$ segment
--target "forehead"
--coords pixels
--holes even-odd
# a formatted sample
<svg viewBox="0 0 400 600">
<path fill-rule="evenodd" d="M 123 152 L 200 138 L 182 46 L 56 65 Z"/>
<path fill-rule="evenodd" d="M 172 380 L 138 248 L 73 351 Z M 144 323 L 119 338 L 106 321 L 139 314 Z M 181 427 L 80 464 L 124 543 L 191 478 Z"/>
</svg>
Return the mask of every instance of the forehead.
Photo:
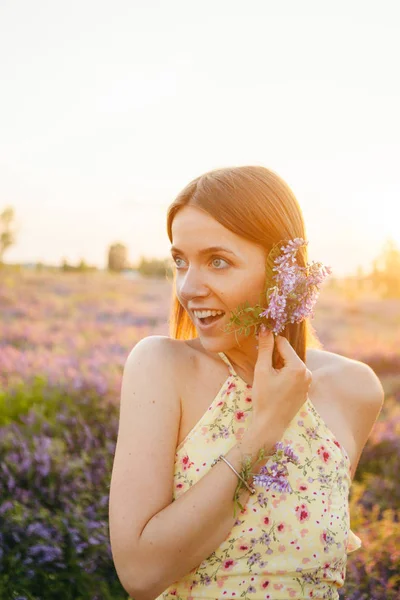
<svg viewBox="0 0 400 600">
<path fill-rule="evenodd" d="M 173 220 L 171 229 L 174 235 L 183 235 L 188 229 L 193 230 L 205 227 L 211 231 L 221 232 L 223 230 L 229 233 L 233 234 L 209 214 L 200 208 L 192 206 L 183 206 L 176 214 Z"/>
<path fill-rule="evenodd" d="M 178 211 L 173 220 L 171 228 L 173 241 L 173 245 L 185 250 L 189 250 L 199 248 L 208 245 L 228 245 L 233 250 L 241 248 L 242 249 L 252 243 L 234 233 L 225 227 L 205 211 L 196 207 L 190 206 L 185 206 Z"/>
</svg>

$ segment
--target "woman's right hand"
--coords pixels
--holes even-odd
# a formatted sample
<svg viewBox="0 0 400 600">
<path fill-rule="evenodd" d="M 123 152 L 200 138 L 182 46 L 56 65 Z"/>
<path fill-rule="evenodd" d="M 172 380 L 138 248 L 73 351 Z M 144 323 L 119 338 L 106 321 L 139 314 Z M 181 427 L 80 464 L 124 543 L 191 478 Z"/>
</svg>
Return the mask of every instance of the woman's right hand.
<svg viewBox="0 0 400 600">
<path fill-rule="evenodd" d="M 279 335 L 275 337 L 273 333 L 267 329 L 265 333 L 260 330 L 258 340 L 258 358 L 255 366 L 252 390 L 252 423 L 255 427 L 275 425 L 283 432 L 307 399 L 308 391 L 312 382 L 312 374 L 305 364 L 299 357 L 287 339 Z M 274 369 L 272 359 L 275 342 L 280 355 L 283 360 L 284 366 L 280 369 Z"/>
</svg>

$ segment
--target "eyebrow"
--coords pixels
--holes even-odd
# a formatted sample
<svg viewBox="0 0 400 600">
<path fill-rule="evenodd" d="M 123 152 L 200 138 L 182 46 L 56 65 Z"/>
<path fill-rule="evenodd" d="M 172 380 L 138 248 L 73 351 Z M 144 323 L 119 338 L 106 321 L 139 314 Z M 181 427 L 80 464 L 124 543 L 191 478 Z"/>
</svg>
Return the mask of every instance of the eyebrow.
<svg viewBox="0 0 400 600">
<path fill-rule="evenodd" d="M 236 254 L 232 251 L 222 246 L 213 246 L 201 250 L 197 253 L 201 256 L 209 254 L 213 252 L 226 252 L 230 254 L 235 255 Z M 184 252 L 178 248 L 172 245 L 170 249 L 171 253 L 177 253 L 184 254 Z"/>
</svg>

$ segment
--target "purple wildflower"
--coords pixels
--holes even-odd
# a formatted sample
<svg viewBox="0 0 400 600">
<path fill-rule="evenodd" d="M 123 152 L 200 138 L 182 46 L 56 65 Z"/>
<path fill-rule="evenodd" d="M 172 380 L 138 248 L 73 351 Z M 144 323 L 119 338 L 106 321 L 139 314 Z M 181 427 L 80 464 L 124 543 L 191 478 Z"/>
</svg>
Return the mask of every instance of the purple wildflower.
<svg viewBox="0 0 400 600">
<path fill-rule="evenodd" d="M 285 445 L 280 441 L 275 444 L 274 462 L 268 463 L 262 466 L 258 474 L 253 477 L 253 483 L 269 489 L 277 490 L 282 493 L 291 493 L 293 491 L 287 478 L 288 474 L 288 470 L 286 464 L 290 462 L 297 465 L 300 462 L 298 456 L 294 454 L 293 450 L 290 445 Z"/>
<path fill-rule="evenodd" d="M 268 475 L 257 474 L 259 475 L 254 476 L 253 479 L 254 484 L 283 493 L 291 493 L 292 489 L 288 480 L 283 477 L 275 477 Z"/>
<path fill-rule="evenodd" d="M 318 287 L 332 270 L 328 267 L 319 262 L 308 263 L 304 268 L 298 265 L 295 259 L 295 255 L 300 247 L 309 243 L 301 238 L 296 238 L 281 248 L 281 254 L 275 258 L 272 270 L 276 272 L 273 278 L 275 284 L 268 289 L 267 294 L 268 306 L 258 315 L 273 320 L 272 331 L 276 334 L 280 333 L 288 323 L 299 323 L 307 317 L 314 316 L 313 308 L 319 295 Z"/>
<path fill-rule="evenodd" d="M 275 444 L 275 449 L 276 453 L 280 452 L 281 453 L 289 459 L 289 460 L 285 462 L 293 462 L 294 464 L 298 464 L 299 460 L 298 456 L 294 454 L 293 450 L 289 444 L 285 446 L 282 441 L 280 441 Z"/>
<path fill-rule="evenodd" d="M 319 295 L 319 286 L 332 271 L 330 267 L 326 266 L 319 262 L 308 263 L 303 267 L 296 262 L 296 254 L 300 247 L 309 243 L 301 238 L 296 238 L 281 246 L 282 241 L 273 246 L 266 261 L 266 277 L 265 288 L 262 295 L 266 300 L 266 307 L 259 304 L 252 306 L 247 301 L 231 314 L 230 322 L 225 328 L 225 333 L 236 332 L 249 334 L 253 327 L 257 330 L 258 326 L 263 322 L 264 317 L 267 321 L 266 325 L 276 336 L 290 323 L 299 323 L 309 316 L 314 317 L 313 309 Z"/>
<path fill-rule="evenodd" d="M 62 551 L 60 548 L 48 545 L 40 544 L 32 546 L 28 549 L 28 555 L 35 558 L 38 564 L 41 565 L 46 563 L 50 563 L 56 559 L 62 558 Z"/>
</svg>

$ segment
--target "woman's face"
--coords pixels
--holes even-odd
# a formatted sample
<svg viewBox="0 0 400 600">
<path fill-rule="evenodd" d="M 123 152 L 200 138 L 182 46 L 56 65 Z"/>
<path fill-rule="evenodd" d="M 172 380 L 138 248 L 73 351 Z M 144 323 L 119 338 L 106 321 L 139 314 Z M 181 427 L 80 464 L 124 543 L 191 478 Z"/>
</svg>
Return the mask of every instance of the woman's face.
<svg viewBox="0 0 400 600">
<path fill-rule="evenodd" d="M 222 330 L 229 322 L 232 310 L 237 310 L 238 306 L 247 301 L 252 305 L 258 303 L 265 284 L 265 271 L 266 251 L 261 247 L 231 232 L 203 210 L 192 206 L 185 206 L 177 212 L 173 220 L 172 227 L 173 244 L 170 248 L 176 271 L 176 289 L 177 297 L 195 325 L 202 344 L 207 350 L 216 352 L 226 350 L 237 345 L 235 333 L 226 333 Z M 207 329 L 201 327 L 192 309 L 215 309 L 225 311 L 224 315 Z M 250 341 L 244 334 L 236 335 L 241 344 Z M 255 341 L 254 337 L 250 336 L 252 347 Z M 209 250 L 213 247 L 224 247 L 217 250 Z"/>
</svg>

